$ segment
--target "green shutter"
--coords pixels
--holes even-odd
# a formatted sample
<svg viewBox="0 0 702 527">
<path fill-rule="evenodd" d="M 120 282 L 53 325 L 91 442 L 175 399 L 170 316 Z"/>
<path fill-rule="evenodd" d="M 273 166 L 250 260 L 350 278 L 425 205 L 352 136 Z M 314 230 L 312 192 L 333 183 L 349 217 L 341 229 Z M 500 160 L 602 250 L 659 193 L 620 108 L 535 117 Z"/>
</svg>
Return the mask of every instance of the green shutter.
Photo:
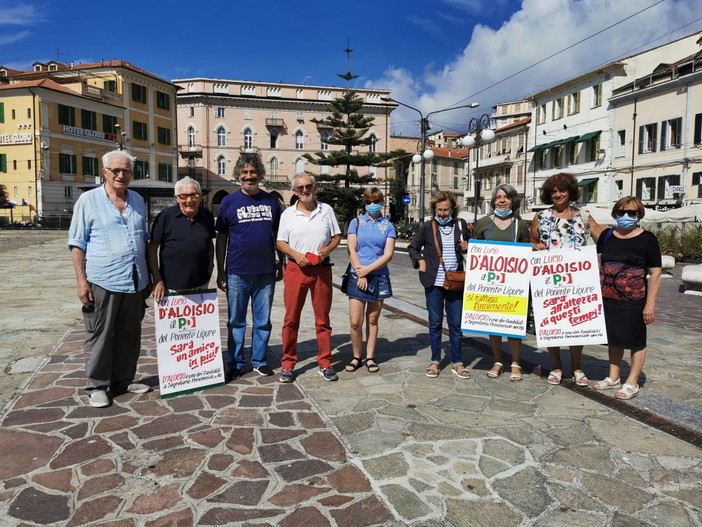
<svg viewBox="0 0 702 527">
<path fill-rule="evenodd" d="M 2 102 L 0 102 L 0 123 L 4 123 L 4 103 Z"/>
<path fill-rule="evenodd" d="M 7 172 L 7 161 L 6 154 L 0 154 L 0 172 L 5 173 Z"/>
</svg>

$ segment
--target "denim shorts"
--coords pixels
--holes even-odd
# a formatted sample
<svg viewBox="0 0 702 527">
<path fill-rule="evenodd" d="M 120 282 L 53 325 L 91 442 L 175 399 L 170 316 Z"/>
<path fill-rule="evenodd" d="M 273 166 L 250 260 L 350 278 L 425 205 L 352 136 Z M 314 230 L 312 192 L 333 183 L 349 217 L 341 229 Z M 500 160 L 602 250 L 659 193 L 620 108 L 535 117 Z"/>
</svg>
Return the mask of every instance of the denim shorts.
<svg viewBox="0 0 702 527">
<path fill-rule="evenodd" d="M 392 297 L 392 291 L 389 275 L 372 275 L 368 276 L 368 289 L 364 290 L 359 290 L 357 286 L 358 277 L 354 274 L 349 272 L 348 288 L 346 294 L 351 298 L 355 298 L 364 301 L 374 301 Z"/>
</svg>

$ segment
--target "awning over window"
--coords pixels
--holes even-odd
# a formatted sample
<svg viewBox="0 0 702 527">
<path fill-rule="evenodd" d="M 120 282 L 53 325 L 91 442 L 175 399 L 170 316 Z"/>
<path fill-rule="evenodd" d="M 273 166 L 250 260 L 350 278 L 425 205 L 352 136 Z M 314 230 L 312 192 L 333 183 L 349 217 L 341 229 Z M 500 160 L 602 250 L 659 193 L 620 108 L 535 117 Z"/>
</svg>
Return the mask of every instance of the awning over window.
<svg viewBox="0 0 702 527">
<path fill-rule="evenodd" d="M 550 148 L 556 145 L 560 141 L 553 141 L 553 142 L 542 144 L 536 145 L 527 151 L 531 152 L 545 149 Z"/>
<path fill-rule="evenodd" d="M 569 138 L 554 142 L 552 146 L 564 145 L 570 143 L 574 142 L 579 139 L 580 136 L 575 136 L 569 137 Z"/>
<path fill-rule="evenodd" d="M 601 129 L 600 131 L 592 132 L 583 135 L 579 137 L 576 141 L 577 142 L 584 142 L 589 140 L 597 136 L 601 133 Z"/>
<path fill-rule="evenodd" d="M 578 186 L 583 187 L 585 187 L 593 183 L 597 182 L 599 178 L 587 178 L 589 179 L 584 179 L 578 182 Z"/>
</svg>

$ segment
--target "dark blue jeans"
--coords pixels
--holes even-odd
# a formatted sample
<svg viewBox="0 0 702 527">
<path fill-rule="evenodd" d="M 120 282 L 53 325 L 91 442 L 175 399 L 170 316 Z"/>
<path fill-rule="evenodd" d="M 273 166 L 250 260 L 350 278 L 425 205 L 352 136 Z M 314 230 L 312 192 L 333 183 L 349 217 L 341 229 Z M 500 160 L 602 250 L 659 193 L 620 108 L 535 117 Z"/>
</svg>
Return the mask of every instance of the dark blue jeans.
<svg viewBox="0 0 702 527">
<path fill-rule="evenodd" d="M 461 351 L 461 319 L 463 295 L 463 291 L 448 291 L 439 286 L 432 286 L 424 289 L 429 319 L 429 330 L 432 354 L 431 361 L 441 361 L 441 341 L 444 309 L 449 327 L 449 336 L 451 361 L 455 363 L 462 362 Z"/>
</svg>

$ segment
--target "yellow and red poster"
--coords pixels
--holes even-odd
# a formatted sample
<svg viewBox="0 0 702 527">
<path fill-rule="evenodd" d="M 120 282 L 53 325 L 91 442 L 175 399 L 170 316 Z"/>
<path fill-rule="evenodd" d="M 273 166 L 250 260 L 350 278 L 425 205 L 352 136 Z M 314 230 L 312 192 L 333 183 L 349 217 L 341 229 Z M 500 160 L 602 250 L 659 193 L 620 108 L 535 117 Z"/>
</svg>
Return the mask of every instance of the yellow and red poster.
<svg viewBox="0 0 702 527">
<path fill-rule="evenodd" d="M 224 365 L 221 347 L 217 290 L 204 290 L 188 294 L 170 294 L 154 305 L 155 315 L 155 328 L 157 344 L 157 361 L 161 396 L 168 396 L 225 383 Z"/>
<path fill-rule="evenodd" d="M 461 326 L 462 331 L 520 338 L 525 338 L 528 305 L 531 244 L 474 240 L 470 240 L 466 260 L 466 275 Z"/>
<path fill-rule="evenodd" d="M 555 251 L 536 251 L 531 255 L 532 271 L 531 285 L 537 342 L 538 347 L 596 344 L 603 344 L 607 342 L 606 330 L 602 304 L 602 297 L 595 246 L 586 246 L 578 249 Z"/>
</svg>

